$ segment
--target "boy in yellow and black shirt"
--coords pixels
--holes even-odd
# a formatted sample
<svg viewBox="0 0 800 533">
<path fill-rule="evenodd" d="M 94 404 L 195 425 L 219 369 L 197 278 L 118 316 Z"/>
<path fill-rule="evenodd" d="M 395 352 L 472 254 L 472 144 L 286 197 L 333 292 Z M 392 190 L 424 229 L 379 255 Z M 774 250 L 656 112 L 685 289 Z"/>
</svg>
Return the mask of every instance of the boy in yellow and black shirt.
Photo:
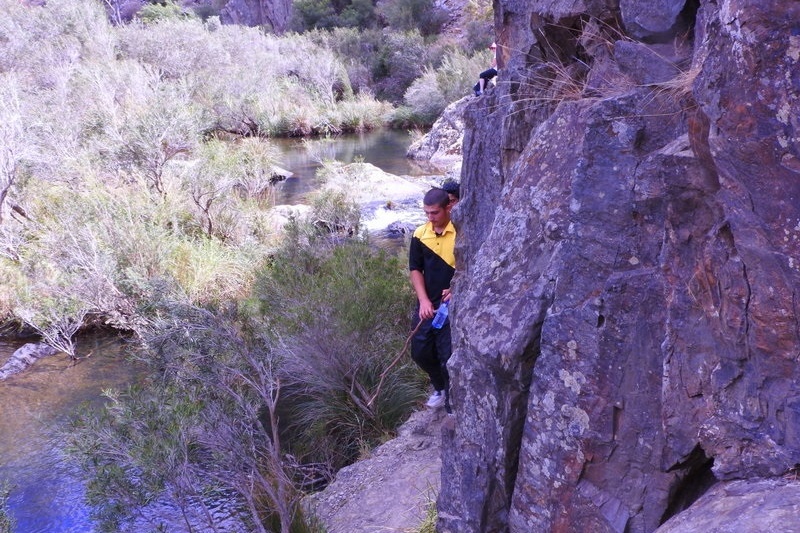
<svg viewBox="0 0 800 533">
<path fill-rule="evenodd" d="M 429 375 L 435 392 L 425 405 L 434 408 L 444 405 L 449 409 L 449 400 L 448 396 L 449 380 L 446 364 L 451 354 L 451 344 L 450 323 L 448 318 L 441 329 L 433 328 L 431 323 L 437 308 L 450 298 L 450 283 L 455 270 L 454 250 L 456 231 L 450 219 L 451 202 L 446 190 L 436 188 L 427 192 L 423 200 L 424 210 L 429 221 L 416 229 L 411 240 L 409 256 L 410 280 L 419 301 L 413 327 L 422 321 L 411 342 L 411 355 L 416 364 Z"/>
</svg>

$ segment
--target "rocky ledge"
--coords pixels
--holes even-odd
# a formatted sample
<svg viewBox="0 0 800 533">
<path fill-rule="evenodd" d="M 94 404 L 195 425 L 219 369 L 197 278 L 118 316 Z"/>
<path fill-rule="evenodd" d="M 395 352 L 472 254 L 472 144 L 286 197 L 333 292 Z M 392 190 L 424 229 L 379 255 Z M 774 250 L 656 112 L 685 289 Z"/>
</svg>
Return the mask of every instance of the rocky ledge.
<svg viewBox="0 0 800 533">
<path fill-rule="evenodd" d="M 326 489 L 307 498 L 306 503 L 325 526 L 326 533 L 353 533 L 374 531 L 389 532 L 415 531 L 423 521 L 429 506 L 434 503 L 440 487 L 440 450 L 442 425 L 450 418 L 443 409 L 418 411 L 411 416 L 408 421 L 399 428 L 397 437 L 376 448 L 368 457 L 339 471 L 334 481 Z"/>
</svg>

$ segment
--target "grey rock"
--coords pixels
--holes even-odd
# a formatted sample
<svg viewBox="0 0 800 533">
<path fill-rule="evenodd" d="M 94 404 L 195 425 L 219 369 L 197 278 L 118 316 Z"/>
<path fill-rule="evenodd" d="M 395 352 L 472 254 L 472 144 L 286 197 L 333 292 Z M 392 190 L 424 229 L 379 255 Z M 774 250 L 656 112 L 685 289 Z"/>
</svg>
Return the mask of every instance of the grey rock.
<svg viewBox="0 0 800 533">
<path fill-rule="evenodd" d="M 41 358 L 58 353 L 58 350 L 44 343 L 27 343 L 16 350 L 0 369 L 0 382 L 12 376 L 25 370 Z"/>
<path fill-rule="evenodd" d="M 619 4 L 623 23 L 629 35 L 638 39 L 664 40 L 666 37 L 673 36 L 686 28 L 680 16 L 687 0 L 620 0 Z"/>
<path fill-rule="evenodd" d="M 450 104 L 432 126 L 431 130 L 418 140 L 412 143 L 407 150 L 407 157 L 417 161 L 424 161 L 444 171 L 455 166 L 460 167 L 462 159 L 462 149 L 464 130 L 464 112 L 471 98 L 467 97 Z"/>
<path fill-rule="evenodd" d="M 291 0 L 230 0 L 220 12 L 220 20 L 226 24 L 237 24 L 249 26 L 266 26 L 274 32 L 279 34 L 285 32 L 288 28 L 292 6 Z"/>
<path fill-rule="evenodd" d="M 681 69 L 673 54 L 674 47 L 667 45 L 659 46 L 620 40 L 614 43 L 614 57 L 621 72 L 630 76 L 636 84 L 643 85 L 666 82 L 675 78 L 681 73 Z"/>
<path fill-rule="evenodd" d="M 414 531 L 424 519 L 428 505 L 434 501 L 440 482 L 440 446 L 442 426 L 448 418 L 443 409 L 418 411 L 399 429 L 397 437 L 374 450 L 369 457 L 339 471 L 334 481 L 324 491 L 312 495 L 304 502 L 323 523 L 328 533 L 346 533 L 374 531 Z"/>
<path fill-rule="evenodd" d="M 702 496 L 692 507 L 669 520 L 657 529 L 655 533 L 759 533 L 763 532 L 786 533 L 800 531 L 800 485 L 796 479 L 775 479 L 771 480 L 744 480 L 721 483 Z"/>
<path fill-rule="evenodd" d="M 800 49 L 796 36 L 800 5 L 734 0 L 701 5 L 693 13 L 672 2 L 651 2 L 651 12 L 640 2 L 625 2 L 627 38 L 673 43 L 683 58 L 680 24 L 695 23 L 689 35 L 692 67 L 671 79 L 659 66 L 642 77 L 663 85 L 655 88 L 629 83 L 633 63 L 622 66 L 587 35 L 549 34 L 568 40 L 548 44 L 567 51 L 579 40 L 591 54 L 586 81 L 601 71 L 604 82 L 585 92 L 554 93 L 524 81 L 546 73 L 542 62 L 560 60 L 569 68 L 569 56 L 552 55 L 539 40 L 546 24 L 572 24 L 582 3 L 499 1 L 496 7 L 498 42 L 511 54 L 496 90 L 466 107 L 461 200 L 453 214 L 459 232 L 451 314 L 455 349 L 449 364 L 455 424 L 443 434 L 442 486 L 438 503 L 440 532 L 651 532 L 724 488 L 734 480 L 780 482 L 800 461 L 799 313 L 800 261 L 800 159 L 798 80 Z M 786 493 L 764 491 L 764 504 L 782 508 Z M 546 12 L 570 12 L 569 19 L 548 21 Z M 657 12 L 667 20 L 660 26 L 648 21 Z"/>
</svg>

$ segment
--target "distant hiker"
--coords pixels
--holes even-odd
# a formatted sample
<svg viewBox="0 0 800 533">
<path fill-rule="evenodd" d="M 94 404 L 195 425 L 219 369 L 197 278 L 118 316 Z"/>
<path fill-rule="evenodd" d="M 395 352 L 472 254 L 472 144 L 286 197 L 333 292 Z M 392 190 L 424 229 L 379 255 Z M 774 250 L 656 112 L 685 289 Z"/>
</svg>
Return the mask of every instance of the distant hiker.
<svg viewBox="0 0 800 533">
<path fill-rule="evenodd" d="M 450 298 L 450 283 L 455 271 L 454 247 L 456 231 L 450 219 L 451 202 L 447 192 L 439 187 L 426 192 L 422 206 L 429 221 L 415 230 L 411 241 L 409 255 L 410 281 L 418 299 L 418 304 L 412 326 L 418 328 L 411 342 L 411 355 L 416 364 L 429 375 L 434 391 L 425 405 L 432 408 L 444 406 L 450 413 L 449 394 L 449 376 L 446 365 L 451 353 L 450 322 L 448 318 L 440 329 L 433 327 L 432 320 L 438 307 Z"/>
<path fill-rule="evenodd" d="M 490 68 L 480 73 L 478 81 L 473 88 L 476 97 L 482 95 L 488 82 L 497 76 L 498 73 L 497 68 L 497 46 L 494 41 L 489 48 L 492 52 L 492 60 Z"/>
</svg>

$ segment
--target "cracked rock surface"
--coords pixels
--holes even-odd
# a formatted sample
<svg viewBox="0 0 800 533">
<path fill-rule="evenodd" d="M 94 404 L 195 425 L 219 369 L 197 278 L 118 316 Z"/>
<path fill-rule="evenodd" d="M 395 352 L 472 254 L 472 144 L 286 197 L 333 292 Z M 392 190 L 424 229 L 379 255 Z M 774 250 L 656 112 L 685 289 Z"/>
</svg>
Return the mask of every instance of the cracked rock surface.
<svg viewBox="0 0 800 533">
<path fill-rule="evenodd" d="M 339 471 L 335 479 L 325 490 L 308 497 L 305 503 L 311 508 L 324 525 L 327 533 L 412 532 L 423 522 L 429 505 L 434 501 L 439 490 L 441 465 L 440 450 L 442 425 L 448 417 L 443 409 L 418 411 L 399 429 L 397 437 L 376 448 L 368 457 Z"/>
</svg>

